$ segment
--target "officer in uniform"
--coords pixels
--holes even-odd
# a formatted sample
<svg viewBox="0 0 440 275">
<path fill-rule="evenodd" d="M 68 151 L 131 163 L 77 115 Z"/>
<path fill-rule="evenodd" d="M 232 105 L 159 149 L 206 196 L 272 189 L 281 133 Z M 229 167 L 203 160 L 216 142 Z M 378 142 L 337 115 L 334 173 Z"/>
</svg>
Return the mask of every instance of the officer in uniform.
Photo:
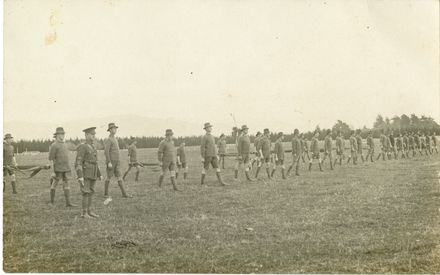
<svg viewBox="0 0 440 275">
<path fill-rule="evenodd" d="M 269 129 L 265 128 L 263 132 L 263 135 L 259 142 L 261 160 L 256 172 L 255 177 L 256 178 L 258 178 L 258 175 L 262 165 L 264 163 L 266 167 L 266 172 L 269 180 L 270 178 L 271 180 L 271 174 L 270 170 L 271 166 L 271 142 Z"/>
<path fill-rule="evenodd" d="M 254 140 L 254 145 L 256 152 L 255 156 L 252 161 L 251 166 L 252 168 L 256 162 L 258 167 L 260 162 L 261 156 L 259 154 L 260 149 L 259 148 L 259 142 L 261 139 L 261 133 L 262 132 L 258 131 Z"/>
<path fill-rule="evenodd" d="M 401 158 L 405 158 L 406 157 L 403 149 L 403 138 L 401 134 L 402 133 L 399 133 L 395 140 L 395 144 L 397 153 L 397 157 L 400 153 L 401 154 Z"/>
<path fill-rule="evenodd" d="M 235 168 L 235 172 L 234 176 L 235 180 L 238 180 L 238 170 L 241 165 L 244 165 L 246 178 L 249 181 L 253 181 L 250 177 L 249 173 L 250 169 L 250 138 L 248 134 L 248 130 L 249 128 L 245 125 L 244 124 L 241 128 L 241 133 L 242 133 L 238 139 L 237 149 L 238 153 L 238 164 Z"/>
<path fill-rule="evenodd" d="M 311 159 L 309 153 L 309 147 L 308 142 L 306 138 L 302 133 L 301 135 L 301 140 L 303 148 L 303 155 L 302 159 L 304 164 L 305 163 L 305 159 L 304 156 L 306 156 L 308 161 L 312 160 Z"/>
<path fill-rule="evenodd" d="M 132 138 L 131 142 L 128 148 L 128 155 L 129 159 L 128 168 L 125 172 L 122 179 L 125 181 L 126 177 L 133 167 L 136 169 L 135 181 L 138 182 L 139 178 L 140 171 L 139 164 L 137 158 L 137 146 L 136 148 L 137 142 L 135 138 Z"/>
<path fill-rule="evenodd" d="M 358 128 L 357 133 L 355 137 L 357 142 L 357 156 L 359 156 L 360 154 L 362 162 L 364 163 L 365 159 L 364 161 L 363 152 L 363 146 L 362 141 L 361 130 L 359 129 Z"/>
<path fill-rule="evenodd" d="M 12 188 L 12 192 L 13 194 L 17 194 L 16 185 L 16 180 L 15 169 L 17 169 L 17 164 L 14 152 L 13 139 L 12 135 L 8 133 L 9 134 L 5 134 L 4 138 L 3 149 L 3 191 L 5 191 L 5 180 L 7 175 L 9 175 L 11 183 Z"/>
<path fill-rule="evenodd" d="M 416 156 L 415 147 L 415 140 L 413 132 L 410 132 L 408 139 L 408 150 L 411 151 L 412 151 L 412 156 L 414 157 Z"/>
<path fill-rule="evenodd" d="M 334 164 L 335 167 L 337 162 L 339 159 L 339 163 L 341 167 L 342 165 L 342 161 L 344 157 L 344 149 L 345 151 L 344 139 L 341 131 L 339 131 L 336 140 L 336 156 Z"/>
<path fill-rule="evenodd" d="M 327 130 L 326 136 L 324 142 L 324 156 L 321 162 L 323 164 L 327 157 L 329 158 L 329 161 L 331 170 L 333 170 L 333 166 L 332 147 L 332 141 L 331 130 Z"/>
<path fill-rule="evenodd" d="M 216 175 L 219 182 L 222 186 L 229 185 L 222 181 L 221 171 L 218 165 L 218 161 L 215 148 L 215 139 L 211 134 L 213 126 L 208 122 L 204 124 L 205 135 L 201 138 L 201 159 L 203 166 L 201 177 L 201 183 L 203 186 L 205 182 L 206 172 L 210 165 L 216 170 Z"/>
<path fill-rule="evenodd" d="M 95 139 L 96 127 L 91 127 L 84 130 L 85 136 L 86 141 L 80 145 L 77 149 L 77 154 L 75 162 L 75 168 L 82 196 L 82 211 L 81 218 L 98 218 L 99 216 L 91 211 L 92 202 L 92 198 L 95 191 L 95 184 L 97 179 L 102 179 L 98 164 L 97 151 L 93 143 Z"/>
<path fill-rule="evenodd" d="M 294 135 L 292 141 L 292 163 L 288 170 L 288 176 L 290 176 L 290 173 L 293 168 L 294 165 L 295 167 L 295 175 L 299 177 L 299 168 L 300 160 L 302 156 L 302 146 L 301 141 L 299 137 L 299 131 L 300 130 L 296 129 L 294 131 Z"/>
<path fill-rule="evenodd" d="M 109 190 L 110 181 L 113 176 L 117 178 L 118 184 L 122 194 L 122 198 L 133 198 L 127 194 L 124 187 L 121 173 L 120 168 L 119 149 L 119 145 L 115 135 L 117 131 L 118 127 L 113 123 L 109 123 L 107 132 L 110 132 L 109 137 L 105 140 L 104 145 L 104 150 L 106 161 L 106 167 L 107 177 L 105 183 L 105 190 L 104 195 L 107 199 L 109 196 L 108 192 Z"/>
<path fill-rule="evenodd" d="M 381 150 L 376 160 L 379 160 L 382 155 L 384 162 L 386 159 L 386 155 L 387 153 L 386 148 L 387 138 L 384 132 L 384 129 L 381 129 L 380 142 L 380 148 Z"/>
<path fill-rule="evenodd" d="M 374 150 L 375 148 L 374 141 L 372 133 L 372 131 L 369 131 L 367 139 L 367 144 L 368 152 L 366 158 L 367 162 L 369 157 L 370 159 L 371 160 L 369 161 L 374 162 L 373 158 L 374 156 Z"/>
<path fill-rule="evenodd" d="M 50 200 L 51 204 L 55 204 L 54 203 L 56 188 L 60 180 L 64 181 L 63 182 L 63 187 L 66 204 L 66 207 L 71 207 L 75 206 L 70 202 L 70 189 L 68 181 L 67 174 L 71 172 L 70 164 L 69 159 L 69 152 L 66 145 L 64 141 L 65 135 L 65 130 L 61 127 L 57 127 L 54 136 L 56 138 L 55 142 L 51 144 L 49 154 L 49 159 L 52 163 L 51 166 L 53 167 L 54 171 L 51 177 L 54 181 L 51 181 L 50 192 Z"/>
<path fill-rule="evenodd" d="M 419 137 L 420 132 L 416 132 L 414 135 L 414 140 L 415 150 L 419 152 L 420 154 L 421 156 L 422 154 L 421 148 L 420 135 Z"/>
<path fill-rule="evenodd" d="M 419 141 L 420 139 L 420 154 L 423 155 L 423 150 L 427 156 L 428 154 L 427 150 L 426 139 L 424 133 L 425 132 L 420 132 Z"/>
<path fill-rule="evenodd" d="M 282 179 L 286 179 L 285 173 L 284 158 L 285 155 L 284 150 L 283 142 L 284 136 L 283 132 L 279 132 L 277 136 L 277 139 L 275 143 L 274 153 L 275 157 L 275 166 L 272 171 L 271 176 L 273 178 L 276 170 L 279 166 L 281 169 L 282 175 Z"/>
<path fill-rule="evenodd" d="M 226 136 L 222 133 L 219 138 L 219 140 L 217 144 L 218 150 L 219 161 L 222 167 L 222 169 L 225 169 L 225 159 L 227 144 L 226 140 Z"/>
<path fill-rule="evenodd" d="M 431 139 L 431 137 L 430 137 L 428 132 L 426 132 L 425 141 L 426 139 L 426 152 L 430 154 L 432 154 Z"/>
<path fill-rule="evenodd" d="M 311 171 L 313 160 L 318 160 L 318 163 L 320 171 L 322 172 L 321 160 L 320 155 L 319 142 L 318 138 L 319 136 L 319 132 L 317 131 L 315 131 L 314 135 L 311 141 L 310 150 L 312 152 L 312 156 L 309 162 L 309 171 Z"/>
<path fill-rule="evenodd" d="M 176 172 L 176 180 L 178 177 L 178 175 L 180 171 L 180 169 L 184 169 L 183 178 L 185 180 L 187 179 L 188 169 L 186 157 L 185 147 L 185 143 L 183 141 L 179 146 L 177 150 L 177 160 L 178 172 Z"/>
<path fill-rule="evenodd" d="M 349 163 L 352 158 L 353 160 L 353 164 L 356 165 L 357 165 L 357 160 L 358 144 L 355 135 L 355 131 L 351 131 L 350 142 L 350 151 L 351 153 L 348 159 L 347 163 Z"/>
<path fill-rule="evenodd" d="M 176 157 L 173 136 L 173 131 L 170 129 L 166 129 L 165 139 L 160 142 L 158 150 L 158 158 L 159 164 L 162 168 L 159 179 L 159 187 L 161 187 L 164 178 L 164 174 L 168 171 L 170 172 L 170 178 L 174 191 L 178 191 L 175 180 L 176 176 L 175 167 L 176 169 Z"/>
<path fill-rule="evenodd" d="M 402 143 L 403 153 L 405 154 L 406 158 L 409 158 L 409 141 L 407 132 L 405 131 L 402 139 Z"/>
<path fill-rule="evenodd" d="M 436 136 L 434 130 L 431 135 L 432 144 L 433 152 L 435 149 L 435 151 L 438 155 L 437 142 Z"/>
</svg>

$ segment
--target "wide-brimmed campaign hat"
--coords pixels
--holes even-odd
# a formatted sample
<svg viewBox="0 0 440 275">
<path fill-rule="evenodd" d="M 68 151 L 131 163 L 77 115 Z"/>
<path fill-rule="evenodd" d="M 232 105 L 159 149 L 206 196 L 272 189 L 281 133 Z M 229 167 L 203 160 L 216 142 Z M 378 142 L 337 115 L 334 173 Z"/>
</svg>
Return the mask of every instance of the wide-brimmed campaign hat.
<svg viewBox="0 0 440 275">
<path fill-rule="evenodd" d="M 4 140 L 13 138 L 11 134 L 9 133 L 7 133 L 6 135 L 5 133 Z"/>
<path fill-rule="evenodd" d="M 65 132 L 63 128 L 64 127 L 57 127 L 55 132 L 54 135 L 55 136 L 58 134 L 65 134 Z"/>
<path fill-rule="evenodd" d="M 206 129 L 210 127 L 214 127 L 208 122 L 204 124 L 204 128 L 202 129 Z"/>
<path fill-rule="evenodd" d="M 264 130 L 263 132 L 266 133 L 264 134 L 270 133 L 269 129 L 267 128 L 265 129 Z"/>
<path fill-rule="evenodd" d="M 118 128 L 118 125 L 117 127 L 115 123 L 110 123 L 109 122 L 107 131 L 109 131 L 113 128 Z"/>
<path fill-rule="evenodd" d="M 85 133 L 96 134 L 96 127 L 91 127 L 84 129 L 83 132 Z"/>
<path fill-rule="evenodd" d="M 166 136 L 170 136 L 174 134 L 172 130 L 173 129 L 166 129 L 166 133 L 165 134 Z"/>
<path fill-rule="evenodd" d="M 242 125 L 241 130 L 245 130 L 250 129 L 246 126 L 248 125 Z"/>
</svg>

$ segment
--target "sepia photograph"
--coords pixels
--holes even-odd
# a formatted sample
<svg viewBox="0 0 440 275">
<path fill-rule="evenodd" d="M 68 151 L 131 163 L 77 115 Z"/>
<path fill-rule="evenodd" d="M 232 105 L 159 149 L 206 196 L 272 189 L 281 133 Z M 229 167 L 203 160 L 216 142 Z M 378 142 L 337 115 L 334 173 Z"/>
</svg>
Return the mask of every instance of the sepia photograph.
<svg viewBox="0 0 440 275">
<path fill-rule="evenodd" d="M 440 0 L 3 0 L 3 141 L 2 272 L 7 273 L 146 273 L 227 274 L 440 274 Z"/>
</svg>

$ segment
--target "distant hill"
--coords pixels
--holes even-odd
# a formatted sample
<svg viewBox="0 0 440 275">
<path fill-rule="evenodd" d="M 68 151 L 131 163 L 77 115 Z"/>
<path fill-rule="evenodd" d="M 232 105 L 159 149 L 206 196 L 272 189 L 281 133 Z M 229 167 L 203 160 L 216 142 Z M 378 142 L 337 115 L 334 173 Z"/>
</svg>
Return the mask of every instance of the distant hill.
<svg viewBox="0 0 440 275">
<path fill-rule="evenodd" d="M 62 122 L 54 120 L 54 122 L 35 122 L 13 121 L 4 121 L 4 132 L 12 133 L 15 139 L 46 139 L 51 137 L 56 127 L 61 126 L 65 129 L 67 137 L 73 138 L 77 137 L 82 138 L 83 136 L 82 129 L 92 126 L 97 126 L 97 137 L 103 137 L 107 136 L 107 123 L 114 122 L 120 127 L 117 135 L 122 137 L 135 136 L 163 136 L 167 128 L 172 128 L 176 136 L 184 136 L 199 135 L 203 133 L 203 120 L 199 123 L 187 122 L 171 118 L 167 119 L 155 118 L 150 118 L 133 115 L 126 115 L 122 116 L 111 116 L 98 118 L 84 119 Z M 232 128 L 232 125 L 221 124 L 211 121 L 215 127 L 215 134 L 218 135 L 223 132 L 229 134 Z"/>
</svg>

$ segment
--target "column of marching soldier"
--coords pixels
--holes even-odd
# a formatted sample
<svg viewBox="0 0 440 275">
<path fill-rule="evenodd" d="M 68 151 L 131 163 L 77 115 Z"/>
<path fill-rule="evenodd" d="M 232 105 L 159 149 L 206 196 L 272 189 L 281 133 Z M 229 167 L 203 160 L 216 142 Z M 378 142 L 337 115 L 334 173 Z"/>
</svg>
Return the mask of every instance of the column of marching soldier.
<svg viewBox="0 0 440 275">
<path fill-rule="evenodd" d="M 341 165 L 344 159 L 345 141 L 341 132 L 334 133 L 330 130 L 327 131 L 322 150 L 319 144 L 319 132 L 315 131 L 309 145 L 304 135 L 299 133 L 298 129 L 294 130 L 291 150 L 284 150 L 283 146 L 284 136 L 282 132 L 278 133 L 273 148 L 269 129 L 264 129 L 263 134 L 257 132 L 254 142 L 255 152 L 253 152 L 247 126 L 243 125 L 238 131 L 236 139 L 236 160 L 234 168 L 234 179 L 238 180 L 239 170 L 244 168 L 245 176 L 248 181 L 253 181 L 259 178 L 260 170 L 264 165 L 268 179 L 272 179 L 277 170 L 281 170 L 282 179 L 289 177 L 294 168 L 295 175 L 299 177 L 299 170 L 301 163 L 308 161 L 308 170 L 311 171 L 313 163 L 317 163 L 321 172 L 324 162 L 328 160 L 331 171 L 337 164 Z M 85 142 L 78 146 L 74 167 L 82 196 L 82 208 L 81 217 L 88 218 L 95 218 L 99 217 L 91 209 L 96 180 L 103 180 L 98 164 L 98 156 L 94 143 L 96 131 L 96 127 L 91 127 L 83 130 L 85 137 Z M 406 159 L 420 155 L 438 154 L 436 137 L 433 131 L 431 135 L 420 132 L 404 132 L 394 136 L 393 132 L 381 130 L 380 139 L 380 151 L 376 159 L 388 160 L 400 158 Z M 132 198 L 124 189 L 124 180 L 132 168 L 136 169 L 136 181 L 139 181 L 139 168 L 143 164 L 138 162 L 137 155 L 136 140 L 132 139 L 128 151 L 129 159 L 128 168 L 122 176 L 120 166 L 119 146 L 115 136 L 118 128 L 114 123 L 109 123 L 108 128 L 109 136 L 104 143 L 104 149 L 106 168 L 106 175 L 104 187 L 104 197 L 111 200 L 109 193 L 109 187 L 112 177 L 116 178 L 123 198 Z M 63 127 L 58 127 L 54 135 L 55 140 L 50 147 L 49 156 L 50 165 L 54 170 L 51 176 L 50 195 L 51 204 L 55 203 L 55 191 L 59 181 L 63 181 L 63 188 L 67 207 L 76 206 L 70 202 L 70 188 L 67 175 L 71 171 L 70 167 L 67 147 L 64 141 L 65 133 Z M 181 143 L 176 151 L 174 144 L 173 130 L 167 129 L 165 133 L 165 138 L 160 142 L 158 150 L 158 159 L 161 170 L 159 178 L 159 187 L 163 182 L 165 174 L 169 172 L 170 179 L 174 190 L 178 190 L 176 184 L 179 171 L 183 169 L 183 179 L 187 179 L 188 169 L 185 151 L 185 143 Z M 225 168 L 225 157 L 231 154 L 227 154 L 226 137 L 222 133 L 217 144 L 212 133 L 213 126 L 209 123 L 204 123 L 205 134 L 201 140 L 200 152 L 202 166 L 201 179 L 201 185 L 205 184 L 206 173 L 210 166 L 216 170 L 216 175 L 219 183 L 224 186 L 228 184 L 223 181 L 220 168 Z M 367 148 L 367 154 L 365 159 L 363 153 L 363 142 L 360 131 L 352 131 L 349 140 L 349 154 L 347 162 L 356 165 L 360 155 L 361 160 L 374 162 L 375 146 L 371 130 L 366 140 Z M 14 156 L 13 138 L 11 134 L 6 134 L 4 138 L 3 151 L 3 190 L 5 190 L 5 179 L 9 174 L 13 193 L 17 193 L 15 172 L 18 166 Z M 286 173 L 285 162 L 285 152 L 291 152 L 293 160 Z M 333 156 L 333 140 L 332 133 L 336 135 L 335 150 L 337 156 Z M 256 164 L 256 171 L 252 178 L 250 172 Z"/>
</svg>

